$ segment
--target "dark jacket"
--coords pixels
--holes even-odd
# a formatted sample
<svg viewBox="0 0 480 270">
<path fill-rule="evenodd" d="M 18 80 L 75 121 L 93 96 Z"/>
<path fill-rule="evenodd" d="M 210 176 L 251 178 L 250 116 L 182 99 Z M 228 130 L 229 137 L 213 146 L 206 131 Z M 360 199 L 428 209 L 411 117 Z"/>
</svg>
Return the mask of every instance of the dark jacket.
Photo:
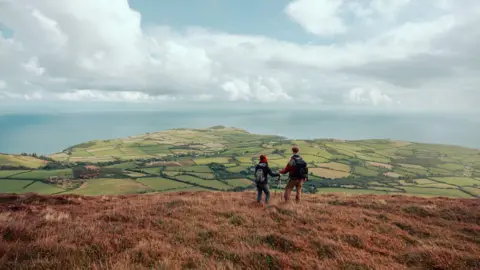
<svg viewBox="0 0 480 270">
<path fill-rule="evenodd" d="M 295 173 L 295 159 L 302 159 L 302 157 L 300 155 L 297 154 L 293 155 L 288 163 L 284 169 L 279 173 L 284 174 L 288 173 L 289 175 L 290 180 L 300 180 L 294 175 Z"/>
<path fill-rule="evenodd" d="M 258 169 L 264 169 L 265 179 L 265 180 L 264 184 L 268 184 L 268 175 L 269 175 L 273 177 L 278 177 L 280 174 L 277 173 L 272 171 L 268 165 L 268 163 L 260 162 L 262 163 L 257 164 L 255 169 L 255 173 Z"/>
</svg>

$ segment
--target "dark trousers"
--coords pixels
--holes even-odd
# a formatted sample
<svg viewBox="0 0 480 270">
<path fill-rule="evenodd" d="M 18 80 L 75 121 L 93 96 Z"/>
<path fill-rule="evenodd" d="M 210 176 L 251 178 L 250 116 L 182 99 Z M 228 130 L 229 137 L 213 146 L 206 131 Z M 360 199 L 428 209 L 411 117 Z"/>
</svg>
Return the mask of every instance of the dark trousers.
<svg viewBox="0 0 480 270">
<path fill-rule="evenodd" d="M 268 184 L 257 184 L 257 201 L 260 202 L 262 198 L 262 194 L 264 191 L 265 195 L 265 202 L 267 203 L 269 202 L 270 194 L 268 186 Z"/>
</svg>

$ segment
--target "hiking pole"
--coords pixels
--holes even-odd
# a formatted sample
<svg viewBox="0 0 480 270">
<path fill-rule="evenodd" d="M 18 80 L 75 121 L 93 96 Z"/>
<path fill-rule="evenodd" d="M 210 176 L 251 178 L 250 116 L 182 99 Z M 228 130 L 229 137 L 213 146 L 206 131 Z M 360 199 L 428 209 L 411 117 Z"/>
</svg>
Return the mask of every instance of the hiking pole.
<svg viewBox="0 0 480 270">
<path fill-rule="evenodd" d="M 281 182 L 281 177 L 279 174 L 277 181 L 277 187 L 275 191 L 275 198 L 278 191 L 279 187 L 279 186 Z"/>
</svg>

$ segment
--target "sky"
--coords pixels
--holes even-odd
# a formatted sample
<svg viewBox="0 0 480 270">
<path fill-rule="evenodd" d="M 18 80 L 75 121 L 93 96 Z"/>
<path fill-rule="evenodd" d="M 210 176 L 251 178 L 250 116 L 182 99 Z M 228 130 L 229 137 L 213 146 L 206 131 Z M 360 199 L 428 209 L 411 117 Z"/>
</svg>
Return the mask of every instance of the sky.
<svg viewBox="0 0 480 270">
<path fill-rule="evenodd" d="M 119 109 L 136 108 L 230 107 L 235 106 L 277 108 L 288 106 L 298 108 L 360 108 L 378 110 L 479 111 L 480 89 L 480 1 L 476 0 L 180 0 L 171 1 L 151 0 L 0 0 L 0 109 L 53 108 L 89 108 L 95 110 L 106 106 Z"/>
</svg>

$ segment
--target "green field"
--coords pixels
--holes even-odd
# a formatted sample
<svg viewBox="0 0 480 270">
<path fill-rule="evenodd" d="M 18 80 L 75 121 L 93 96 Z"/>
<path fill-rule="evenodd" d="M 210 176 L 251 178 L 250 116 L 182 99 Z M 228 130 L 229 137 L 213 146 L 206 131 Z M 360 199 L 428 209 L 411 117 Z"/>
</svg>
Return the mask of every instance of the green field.
<svg viewBox="0 0 480 270">
<path fill-rule="evenodd" d="M 462 188 L 469 192 L 478 196 L 480 196 L 480 188 L 466 187 Z"/>
<path fill-rule="evenodd" d="M 235 187 L 245 187 L 249 186 L 253 184 L 253 182 L 247 179 L 229 179 L 231 180 L 227 180 L 228 184 Z"/>
<path fill-rule="evenodd" d="M 465 167 L 465 165 L 459 164 L 448 163 L 446 164 L 441 164 L 436 167 L 443 169 L 450 171 L 462 171 Z"/>
<path fill-rule="evenodd" d="M 155 167 L 153 168 L 140 168 L 141 171 L 154 175 L 160 175 L 161 169 L 161 167 Z"/>
<path fill-rule="evenodd" d="M 412 194 L 431 195 L 437 196 L 456 197 L 470 198 L 473 196 L 471 196 L 466 193 L 456 189 L 448 189 L 432 188 L 412 187 L 403 187 L 404 190 L 408 193 Z"/>
<path fill-rule="evenodd" d="M 216 176 L 212 173 L 188 173 L 191 174 L 201 179 L 207 179 L 211 180 L 216 178 Z"/>
<path fill-rule="evenodd" d="M 32 183 L 34 181 L 26 180 L 14 180 L 4 179 L 0 179 L 0 188 L 3 194 L 4 193 L 24 193 L 24 187 Z"/>
<path fill-rule="evenodd" d="M 36 170 L 20 174 L 14 176 L 15 179 L 23 179 L 42 180 L 47 179 L 47 178 L 55 176 L 69 178 L 73 177 L 72 176 L 72 170 L 70 169 L 63 169 L 61 170 Z"/>
<path fill-rule="evenodd" d="M 210 173 L 213 171 L 207 166 L 182 166 L 180 167 L 174 166 L 170 167 L 166 167 L 165 170 L 166 171 L 170 171 L 189 172 L 193 172 L 206 173 Z"/>
<path fill-rule="evenodd" d="M 431 178 L 438 181 L 449 184 L 461 186 L 467 186 L 480 185 L 480 181 L 472 178 L 460 177 L 442 177 L 444 178 L 434 177 L 436 178 Z"/>
<path fill-rule="evenodd" d="M 46 165 L 47 162 L 43 160 L 33 157 L 30 156 L 14 155 L 0 154 L 0 166 L 20 166 L 28 168 L 36 169 Z"/>
<path fill-rule="evenodd" d="M 100 195 L 123 194 L 133 194 L 141 192 L 153 191 L 152 189 L 135 181 L 127 179 L 101 179 L 94 179 L 88 180 L 84 187 L 79 188 L 68 193 L 84 195 Z"/>
<path fill-rule="evenodd" d="M 138 182 L 143 184 L 151 188 L 156 191 L 162 191 L 176 189 L 183 188 L 192 187 L 192 185 L 187 184 L 168 179 L 157 177 L 155 178 L 142 178 L 137 180 Z"/>
<path fill-rule="evenodd" d="M 353 173 L 358 175 L 365 176 L 378 176 L 379 174 L 379 172 L 375 170 L 364 168 L 366 167 L 364 167 L 357 166 L 353 168 Z"/>
<path fill-rule="evenodd" d="M 236 173 L 240 173 L 239 172 L 248 170 L 248 167 L 244 166 L 237 166 L 235 167 L 231 167 L 226 170 L 229 172 Z"/>
<path fill-rule="evenodd" d="M 41 194 L 53 194 L 62 192 L 64 190 L 57 187 L 53 185 L 46 184 L 38 181 L 24 180 L 20 180 L 0 179 L 0 188 L 3 193 L 14 193 L 21 194 L 31 192 Z"/>
<path fill-rule="evenodd" d="M 47 184 L 37 181 L 32 184 L 24 189 L 24 192 L 32 192 L 40 194 L 54 194 L 63 192 L 66 191 L 53 185 Z"/>
<path fill-rule="evenodd" d="M 204 165 L 212 163 L 217 163 L 224 164 L 229 163 L 229 159 L 225 157 L 218 157 L 214 158 L 204 158 L 194 159 L 194 162 L 198 165 Z"/>
<path fill-rule="evenodd" d="M 132 169 L 136 168 L 136 164 L 133 162 L 126 162 L 124 163 L 116 164 L 108 166 L 105 167 L 110 168 L 128 169 Z"/>
<path fill-rule="evenodd" d="M 328 193 L 336 193 L 355 194 L 388 194 L 388 192 L 380 191 L 376 190 L 358 189 L 337 188 L 321 188 L 317 190 L 319 194 Z"/>
<path fill-rule="evenodd" d="M 63 191 L 56 186 L 78 188 L 70 192 L 85 194 L 120 194 L 140 192 L 159 192 L 202 188 L 192 187 L 188 183 L 200 185 L 211 191 L 250 188 L 253 174 L 249 169 L 256 164 L 260 154 L 266 154 L 271 168 L 276 171 L 285 167 L 291 155 L 291 147 L 295 144 L 300 147 L 300 153 L 309 164 L 310 181 L 305 184 L 304 192 L 339 192 L 384 194 L 389 193 L 422 196 L 437 196 L 470 197 L 465 191 L 475 194 L 480 186 L 480 180 L 474 179 L 480 177 L 480 150 L 455 146 L 386 140 L 356 140 L 348 141 L 327 139 L 291 140 L 277 136 L 253 134 L 241 129 L 225 127 L 202 129 L 175 129 L 109 140 L 97 140 L 76 145 L 47 157 L 54 160 L 46 161 L 30 156 L 0 154 L 0 178 L 27 182 L 3 182 L 0 192 L 16 191 L 21 192 L 57 193 Z M 77 166 L 76 162 L 83 164 L 95 164 L 102 168 L 101 179 L 73 180 L 71 167 Z M 189 182 L 186 184 L 162 178 L 162 176 Z M 24 167 L 41 168 L 45 167 L 53 170 L 36 169 L 27 172 Z M 120 169 L 109 175 L 105 173 L 106 169 Z M 52 176 L 60 176 L 62 180 L 54 179 L 46 180 Z M 141 170 L 146 173 L 133 172 L 129 170 Z M 32 184 L 25 189 L 23 183 Z"/>
<path fill-rule="evenodd" d="M 350 171 L 350 166 L 349 166 L 345 164 L 333 162 L 329 162 L 331 163 L 323 163 L 317 164 L 318 167 L 331 169 L 334 170 L 348 172 Z"/>
<path fill-rule="evenodd" d="M 6 178 L 20 174 L 27 172 L 29 172 L 26 170 L 0 170 L 0 178 Z"/>
<path fill-rule="evenodd" d="M 180 175 L 182 176 L 177 176 L 176 179 L 177 179 L 188 182 L 188 183 L 197 184 L 205 187 L 209 187 L 217 189 L 230 189 L 231 187 L 219 181 L 215 180 L 205 180 L 195 177 L 188 175 Z"/>
</svg>

